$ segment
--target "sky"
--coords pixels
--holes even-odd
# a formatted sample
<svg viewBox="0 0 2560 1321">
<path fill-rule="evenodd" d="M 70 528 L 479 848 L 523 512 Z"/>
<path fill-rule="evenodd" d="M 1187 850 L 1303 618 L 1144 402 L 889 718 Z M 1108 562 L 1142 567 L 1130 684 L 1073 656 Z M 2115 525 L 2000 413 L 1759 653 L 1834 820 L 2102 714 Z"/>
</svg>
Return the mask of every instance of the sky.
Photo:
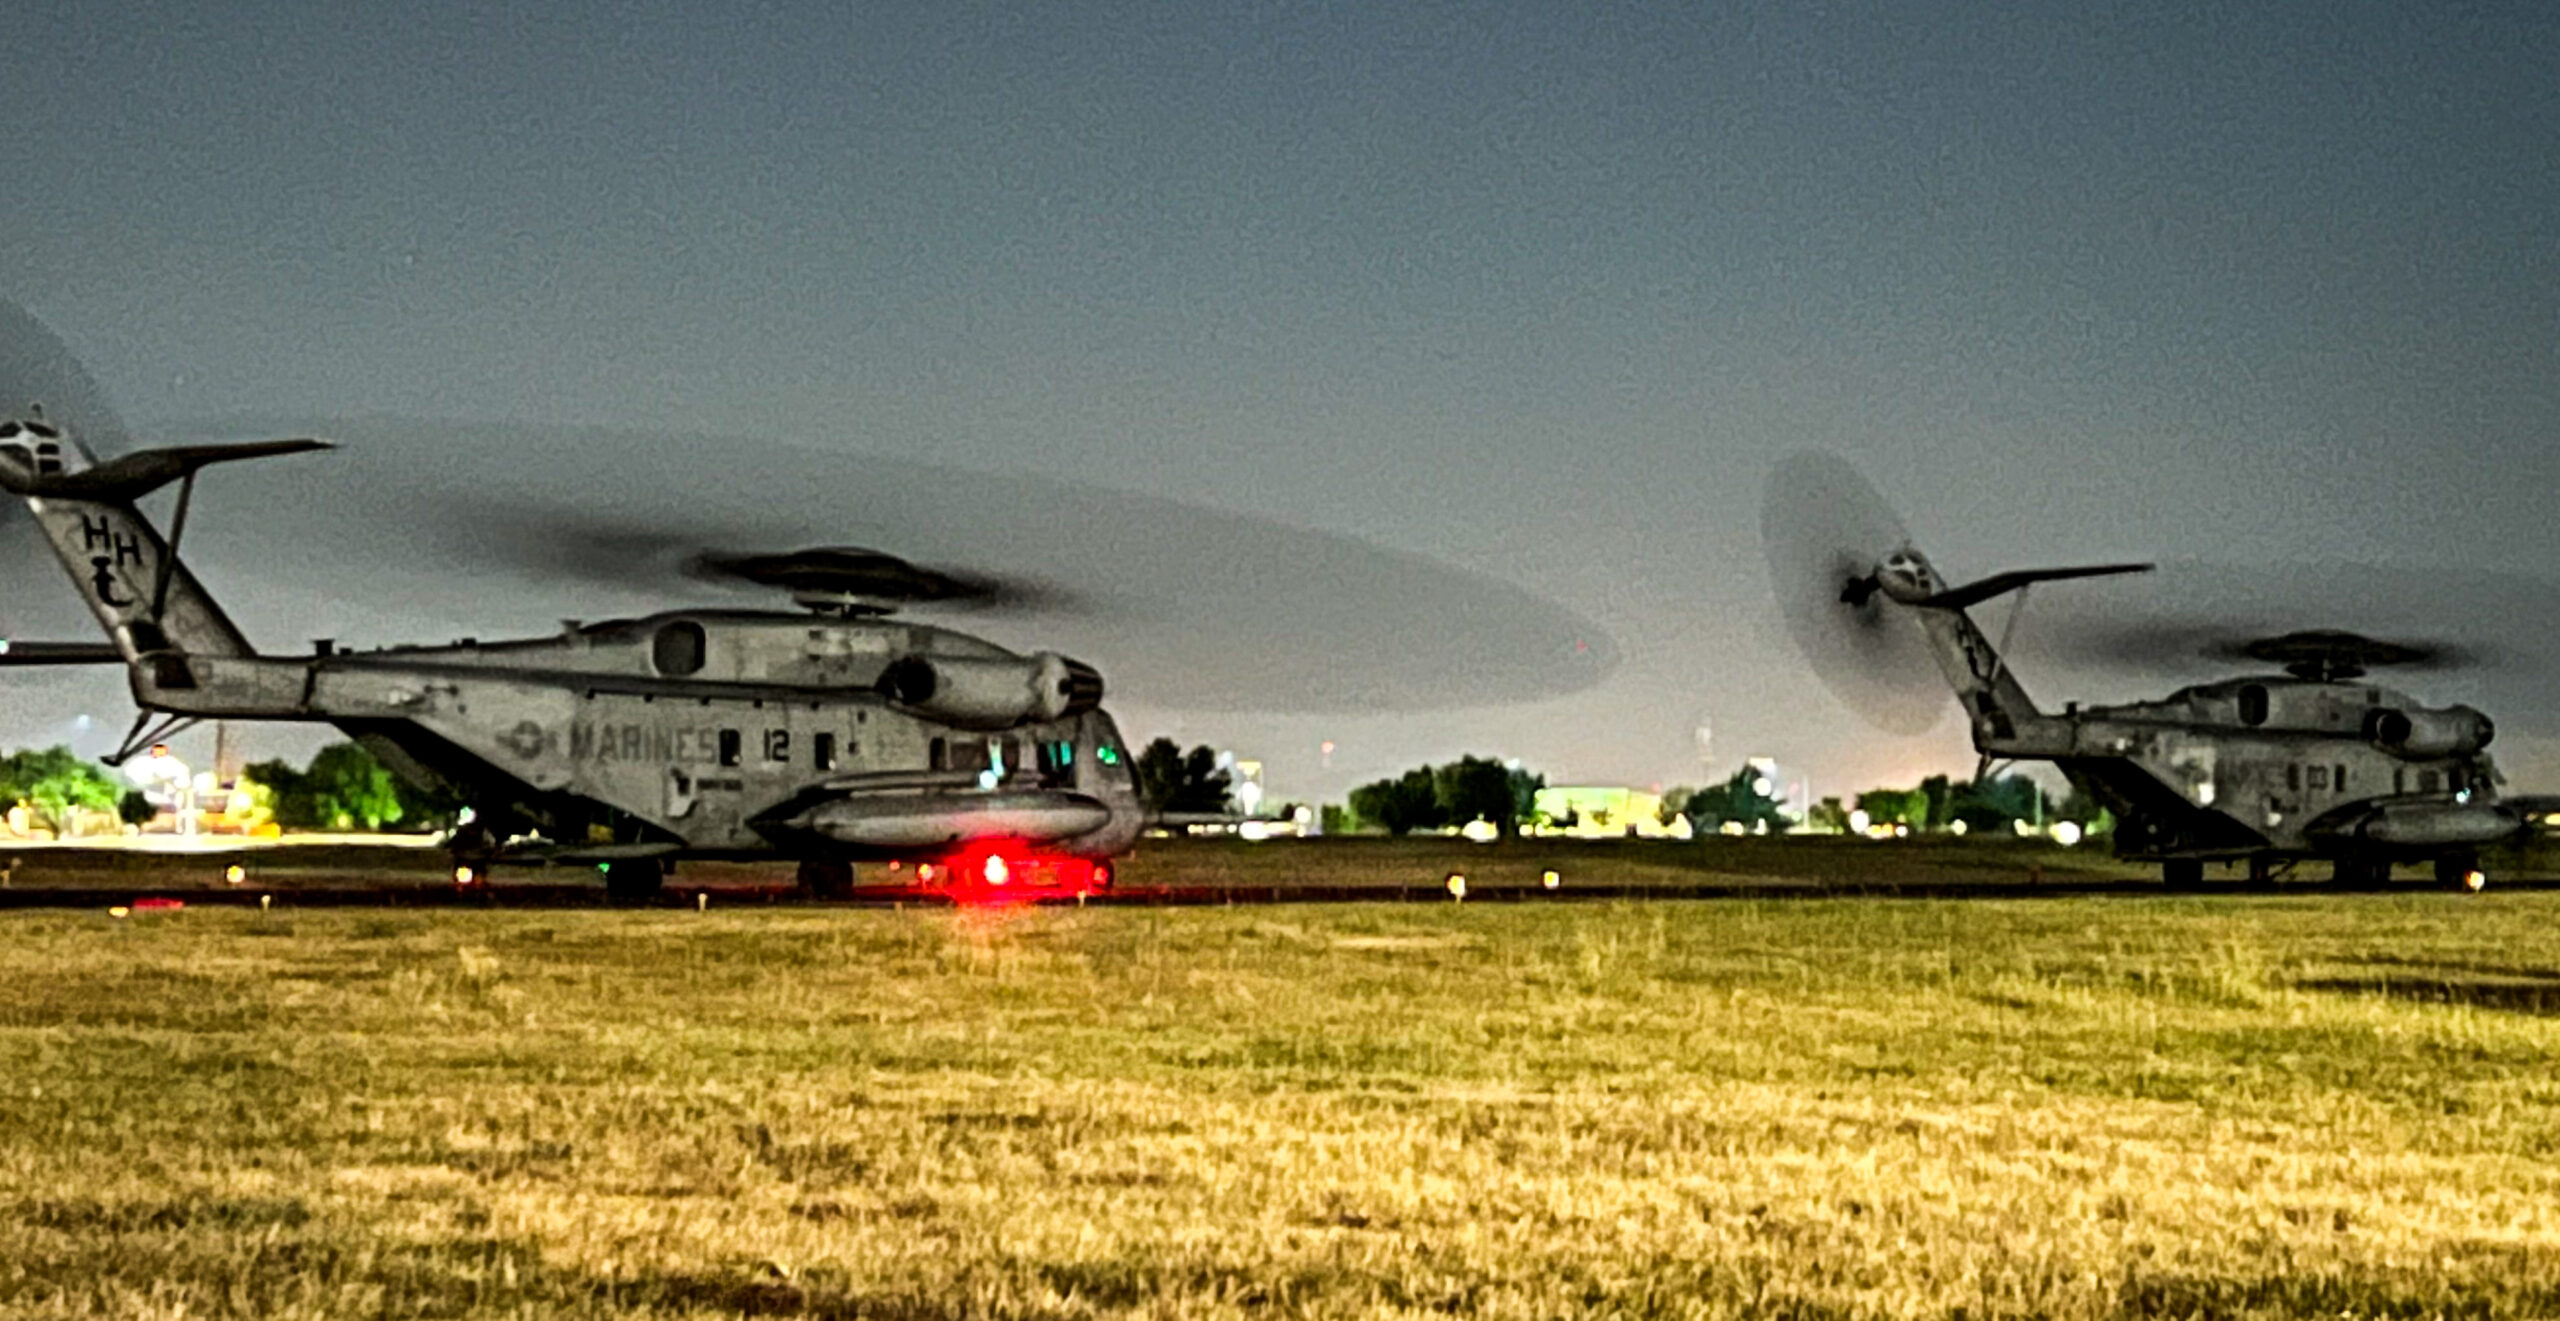
<svg viewBox="0 0 2560 1321">
<path fill-rule="evenodd" d="M 2040 562 L 2180 557 L 2240 566 L 2358 564 L 2396 575 L 2560 575 L 2560 525 L 2547 516 L 2560 385 L 2560 21 L 2535 4 L 1127 4 L 129 5 L 27 2 L 0 16 L 14 71 L 0 142 L 0 289 L 63 335 L 144 432 L 243 416 L 448 418 L 762 439 L 1116 491 L 1368 542 L 1546 597 L 1605 630 L 1618 664 L 1594 685 L 1543 700 L 1392 714 L 1210 710 L 1114 686 L 1124 725 L 1263 758 L 1278 796 L 1337 796 L 1353 782 L 1465 751 L 1518 757 L 1558 782 L 1690 783 L 1746 755 L 1769 755 L 1825 793 L 1970 767 L 1955 719 L 1916 739 L 1878 734 L 1823 692 L 1781 627 L 1759 543 L 1762 486 L 1790 452 L 1835 451 L 1873 480 L 1952 577 Z M 2513 644 L 2500 747 L 2512 775 L 2560 789 L 2560 695 Z M 198 566 L 253 633 L 284 604 L 252 562 Z M 2040 699 L 2139 697 L 2163 680 L 2021 666 Z M 80 705 L 121 727 L 117 686 L 50 676 L 33 726 Z M 1171 621 L 1143 646 L 1180 659 L 1216 632 Z M 2545 595 L 2481 624 L 2537 635 Z M 272 518 L 245 486 L 200 513 Z M 338 631 L 396 631 L 400 604 Z M 2340 569 L 2337 612 L 2365 605 Z M 578 497 L 611 503 L 618 470 Z"/>
</svg>

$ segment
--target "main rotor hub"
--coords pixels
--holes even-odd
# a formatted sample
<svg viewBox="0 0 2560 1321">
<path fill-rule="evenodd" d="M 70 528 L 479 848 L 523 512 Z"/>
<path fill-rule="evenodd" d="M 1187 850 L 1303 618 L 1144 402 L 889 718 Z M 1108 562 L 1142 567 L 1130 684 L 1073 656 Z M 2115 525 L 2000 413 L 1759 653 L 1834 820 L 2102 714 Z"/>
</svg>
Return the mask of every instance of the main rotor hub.
<svg viewBox="0 0 2560 1321">
<path fill-rule="evenodd" d="M 2435 658 L 2426 648 L 2379 640 L 2340 630 L 2306 630 L 2253 641 L 2236 648 L 2240 657 L 2275 664 L 2297 677 L 2318 682 L 2337 682 L 2362 677 L 2370 667 L 2420 664 Z"/>
<path fill-rule="evenodd" d="M 950 573 L 921 566 L 887 553 L 852 547 L 818 547 L 777 554 L 707 555 L 696 560 L 698 573 L 786 590 L 800 606 L 824 615 L 846 618 L 878 617 L 910 605 L 982 600 L 996 592 L 990 585 Z"/>
</svg>

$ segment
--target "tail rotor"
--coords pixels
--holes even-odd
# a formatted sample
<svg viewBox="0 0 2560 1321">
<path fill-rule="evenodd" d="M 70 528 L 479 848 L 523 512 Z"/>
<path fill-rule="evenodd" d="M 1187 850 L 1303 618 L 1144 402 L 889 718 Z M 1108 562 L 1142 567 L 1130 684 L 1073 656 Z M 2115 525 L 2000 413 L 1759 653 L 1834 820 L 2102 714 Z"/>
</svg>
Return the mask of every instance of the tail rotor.
<svg viewBox="0 0 2560 1321">
<path fill-rule="evenodd" d="M 1763 542 L 1782 618 L 1808 664 L 1842 703 L 1883 731 L 1905 736 L 1923 734 L 1937 724 L 1950 700 L 1923 630 L 1910 611 L 1898 608 L 1876 588 L 1876 566 L 1909 544 L 1909 533 L 1889 505 L 1849 464 L 1829 454 L 1803 453 L 1783 461 L 1769 483 L 1762 507 Z"/>
</svg>

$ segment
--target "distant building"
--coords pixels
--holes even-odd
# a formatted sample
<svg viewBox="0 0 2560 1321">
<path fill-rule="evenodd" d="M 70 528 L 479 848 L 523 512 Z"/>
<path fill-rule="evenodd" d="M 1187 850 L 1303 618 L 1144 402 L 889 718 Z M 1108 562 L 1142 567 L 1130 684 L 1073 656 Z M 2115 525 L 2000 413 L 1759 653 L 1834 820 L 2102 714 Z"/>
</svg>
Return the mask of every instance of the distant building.
<svg viewBox="0 0 2560 1321">
<path fill-rule="evenodd" d="M 1672 825 L 1663 824 L 1663 800 L 1659 794 L 1618 786 L 1550 786 L 1537 789 L 1534 800 L 1536 823 L 1530 829 L 1535 835 L 1586 838 L 1690 838 L 1692 833 L 1687 818 L 1674 815 Z"/>
</svg>

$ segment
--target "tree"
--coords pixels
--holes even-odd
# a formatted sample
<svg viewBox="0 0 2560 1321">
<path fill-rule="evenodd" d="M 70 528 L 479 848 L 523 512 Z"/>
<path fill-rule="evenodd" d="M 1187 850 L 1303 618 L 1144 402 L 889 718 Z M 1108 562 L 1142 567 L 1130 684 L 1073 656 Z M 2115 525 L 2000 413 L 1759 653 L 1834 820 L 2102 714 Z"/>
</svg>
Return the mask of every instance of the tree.
<svg viewBox="0 0 2560 1321">
<path fill-rule="evenodd" d="M 1724 783 L 1695 792 L 1682 807 L 1697 832 L 1714 833 L 1727 823 L 1736 823 L 1750 830 L 1761 826 L 1782 827 L 1788 822 L 1763 773 L 1746 763 Z"/>
<path fill-rule="evenodd" d="M 158 808 L 140 788 L 126 790 L 116 806 L 118 816 L 123 823 L 130 826 L 141 826 L 153 820 L 158 815 Z"/>
<path fill-rule="evenodd" d="M 2052 819 L 2070 821 L 2080 825 L 2087 836 L 2110 835 L 2116 825 L 2112 813 L 2080 784 L 2075 781 L 2070 792 L 2051 813 Z"/>
<path fill-rule="evenodd" d="M 75 810 L 113 811 L 121 802 L 126 786 L 109 776 L 104 770 L 76 756 L 67 746 L 59 745 L 40 751 L 20 750 L 0 759 L 0 800 L 25 803 L 38 823 L 60 835 L 68 833 Z"/>
<path fill-rule="evenodd" d="M 1373 823 L 1400 837 L 1418 828 L 1434 828 L 1446 823 L 1446 814 L 1439 801 L 1433 769 L 1423 765 L 1398 777 L 1365 784 L 1353 790 L 1349 800 L 1351 808 L 1364 822 Z"/>
<path fill-rule="evenodd" d="M 2043 794 L 2042 787 L 2025 776 L 2011 775 L 1980 782 L 1969 782 L 1954 786 L 1950 804 L 1951 820 L 1962 820 L 1969 830 L 2005 830 L 2018 821 L 2032 821 L 2039 817 Z"/>
<path fill-rule="evenodd" d="M 1880 788 L 1866 791 L 1856 795 L 1856 809 L 1865 812 L 1871 824 L 1902 825 L 1918 829 L 1926 828 L 1928 816 L 1928 799 L 1919 789 L 1903 790 Z"/>
<path fill-rule="evenodd" d="M 254 811 L 266 815 L 275 825 L 285 828 L 313 829 L 325 824 L 306 774 L 280 759 L 250 763 L 244 766 L 240 778 L 249 784 Z"/>
<path fill-rule="evenodd" d="M 1847 833 L 1849 812 L 1839 797 L 1826 797 L 1807 810 L 1806 819 L 1808 826 L 1831 833 Z"/>
<path fill-rule="evenodd" d="M 1217 766 L 1217 753 L 1205 746 L 1196 746 L 1186 755 L 1172 739 L 1159 736 L 1139 753 L 1134 769 L 1142 804 L 1153 814 L 1180 813 L 1220 814 L 1231 811 L 1229 774 Z"/>
<path fill-rule="evenodd" d="M 1517 765 L 1507 768 L 1507 779 L 1511 797 L 1512 827 L 1505 831 L 1506 836 L 1516 833 L 1517 826 L 1539 820 L 1535 796 L 1547 786 L 1544 774 L 1534 774 Z"/>
<path fill-rule="evenodd" d="M 1518 813 L 1510 769 L 1496 761 L 1467 755 L 1456 762 L 1426 769 L 1431 776 L 1434 797 L 1441 811 L 1443 824 L 1465 825 L 1481 818 L 1494 824 L 1503 838 L 1515 836 Z"/>
<path fill-rule="evenodd" d="M 304 778 L 321 821 L 331 829 L 375 831 L 401 820 L 403 808 L 396 779 L 369 751 L 350 741 L 325 746 L 314 758 Z"/>
</svg>

